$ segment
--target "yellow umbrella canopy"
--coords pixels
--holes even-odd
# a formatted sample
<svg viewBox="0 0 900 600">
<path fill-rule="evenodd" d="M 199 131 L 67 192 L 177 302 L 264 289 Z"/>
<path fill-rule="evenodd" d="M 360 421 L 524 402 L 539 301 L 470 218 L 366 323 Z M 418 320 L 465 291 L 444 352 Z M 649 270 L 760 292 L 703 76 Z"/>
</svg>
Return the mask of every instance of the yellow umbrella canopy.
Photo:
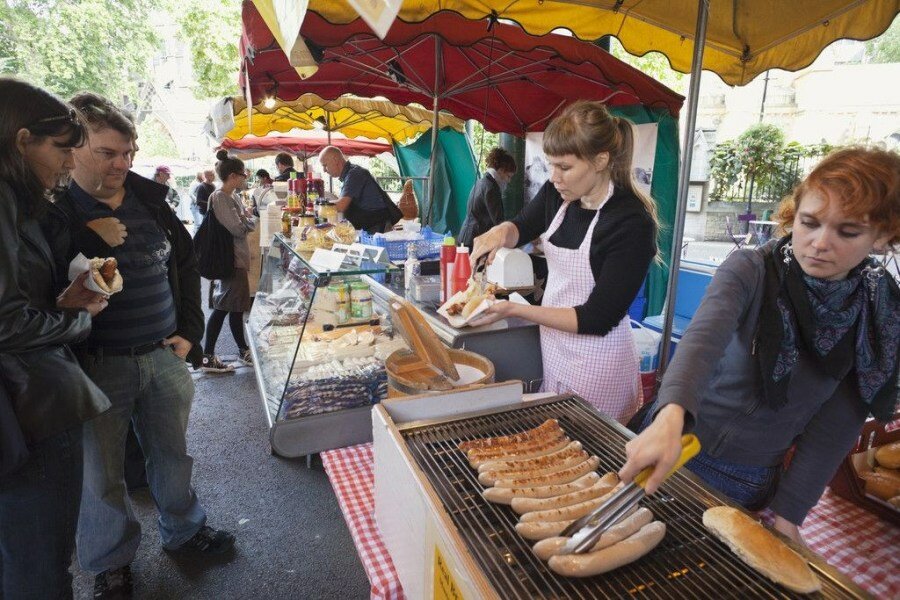
<svg viewBox="0 0 900 600">
<path fill-rule="evenodd" d="M 371 139 L 385 139 L 392 142 L 405 143 L 432 128 L 433 111 L 413 105 L 402 106 L 383 99 L 371 99 L 352 96 L 342 96 L 334 100 L 326 100 L 315 94 L 304 94 L 295 100 L 288 102 L 278 100 L 269 108 L 263 102 L 253 106 L 249 119 L 246 101 L 243 97 L 233 97 L 233 107 L 235 127 L 225 135 L 228 139 L 237 140 L 248 135 L 263 136 L 271 132 L 285 133 L 295 129 L 309 130 L 316 129 L 340 133 L 349 138 L 363 137 Z M 449 127 L 461 132 L 464 127 L 463 121 L 447 113 L 440 113 L 438 128 Z"/>
<path fill-rule="evenodd" d="M 744 85 L 759 74 L 774 68 L 794 71 L 809 65 L 827 45 L 839 39 L 869 39 L 885 31 L 900 10 L 900 0 L 709 0 L 709 18 L 702 68 L 714 72 L 730 85 Z M 452 10 L 470 19 L 482 19 L 493 16 L 514 21 L 531 34 L 542 35 L 558 28 L 568 28 L 579 38 L 593 40 L 609 34 L 617 37 L 627 51 L 638 56 L 656 50 L 666 55 L 675 70 L 690 72 L 699 0 L 405 0 L 397 18 L 418 23 L 439 10 Z M 345 0 L 310 0 L 308 10 L 317 12 L 331 22 L 344 23 L 359 17 Z M 257 5 L 271 5 L 272 0 L 254 0 Z"/>
</svg>

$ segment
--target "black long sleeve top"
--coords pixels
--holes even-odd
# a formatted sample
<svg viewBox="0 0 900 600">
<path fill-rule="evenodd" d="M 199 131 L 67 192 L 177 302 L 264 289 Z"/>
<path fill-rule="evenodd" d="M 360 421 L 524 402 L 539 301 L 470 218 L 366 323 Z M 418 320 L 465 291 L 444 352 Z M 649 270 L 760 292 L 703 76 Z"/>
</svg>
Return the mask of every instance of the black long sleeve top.
<svg viewBox="0 0 900 600">
<path fill-rule="evenodd" d="M 590 265 L 595 281 L 595 287 L 584 304 L 575 307 L 579 334 L 605 335 L 621 321 L 639 291 L 651 262 L 657 251 L 655 224 L 639 198 L 627 191 L 616 188 L 611 198 L 602 206 L 592 237 L 590 249 Z M 518 245 L 522 245 L 536 238 L 548 229 L 564 200 L 549 181 L 512 221 L 519 231 Z M 583 208 L 576 200 L 568 209 L 561 224 L 550 238 L 552 244 L 565 248 L 574 249 L 580 246 L 597 211 Z"/>
</svg>

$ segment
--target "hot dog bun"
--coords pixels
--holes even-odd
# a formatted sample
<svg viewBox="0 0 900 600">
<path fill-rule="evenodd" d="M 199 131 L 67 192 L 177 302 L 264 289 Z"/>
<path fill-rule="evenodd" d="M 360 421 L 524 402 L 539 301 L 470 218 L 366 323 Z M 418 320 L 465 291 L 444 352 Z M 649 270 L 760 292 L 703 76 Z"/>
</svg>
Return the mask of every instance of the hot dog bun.
<svg viewBox="0 0 900 600">
<path fill-rule="evenodd" d="M 763 526 L 740 510 L 726 506 L 718 506 L 706 510 L 703 515 L 703 525 L 717 537 L 728 545 L 734 553 L 750 566 L 773 581 L 791 590 L 801 593 L 812 593 L 821 589 L 821 583 L 803 558 Z"/>
<path fill-rule="evenodd" d="M 875 457 L 876 462 L 881 466 L 893 469 L 900 469 L 900 442 L 894 442 L 892 443 L 881 446 L 876 450 Z"/>
<path fill-rule="evenodd" d="M 91 266 L 90 274 L 93 281 L 100 290 L 107 294 L 111 294 L 121 291 L 123 287 L 123 280 L 117 268 L 117 262 L 115 258 L 94 258 L 90 260 Z"/>
</svg>

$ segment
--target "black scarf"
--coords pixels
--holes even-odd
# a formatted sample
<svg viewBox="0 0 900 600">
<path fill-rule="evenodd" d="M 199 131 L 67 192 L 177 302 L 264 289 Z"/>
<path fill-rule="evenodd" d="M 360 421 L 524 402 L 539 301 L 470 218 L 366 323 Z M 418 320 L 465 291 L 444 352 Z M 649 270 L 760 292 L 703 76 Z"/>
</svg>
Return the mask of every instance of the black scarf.
<svg viewBox="0 0 900 600">
<path fill-rule="evenodd" d="M 776 409 L 786 405 L 788 384 L 801 350 L 813 359 L 823 371 L 839 381 L 850 375 L 855 377 L 861 399 L 869 408 L 869 412 L 880 421 L 888 421 L 892 418 L 897 398 L 898 352 L 900 345 L 900 289 L 888 273 L 870 283 L 865 267 L 877 267 L 877 262 L 869 257 L 852 270 L 844 280 L 832 281 L 815 278 L 804 273 L 795 258 L 785 263 L 785 246 L 791 242 L 791 235 L 776 242 L 771 253 L 766 256 L 765 288 L 756 339 L 765 403 Z"/>
</svg>

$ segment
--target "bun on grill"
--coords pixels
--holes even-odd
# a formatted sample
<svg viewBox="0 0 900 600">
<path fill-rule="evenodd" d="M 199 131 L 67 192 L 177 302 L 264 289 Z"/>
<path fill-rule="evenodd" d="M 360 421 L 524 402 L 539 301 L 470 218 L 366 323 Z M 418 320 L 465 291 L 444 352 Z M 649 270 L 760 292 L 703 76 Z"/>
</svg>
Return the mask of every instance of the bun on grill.
<svg viewBox="0 0 900 600">
<path fill-rule="evenodd" d="M 752 568 L 773 581 L 793 591 L 801 593 L 811 593 L 821 590 L 821 583 L 809 566 L 807 561 L 759 523 L 738 509 L 726 506 L 719 506 L 705 510 L 702 521 L 705 527 L 730 547 L 733 552 Z"/>
</svg>

